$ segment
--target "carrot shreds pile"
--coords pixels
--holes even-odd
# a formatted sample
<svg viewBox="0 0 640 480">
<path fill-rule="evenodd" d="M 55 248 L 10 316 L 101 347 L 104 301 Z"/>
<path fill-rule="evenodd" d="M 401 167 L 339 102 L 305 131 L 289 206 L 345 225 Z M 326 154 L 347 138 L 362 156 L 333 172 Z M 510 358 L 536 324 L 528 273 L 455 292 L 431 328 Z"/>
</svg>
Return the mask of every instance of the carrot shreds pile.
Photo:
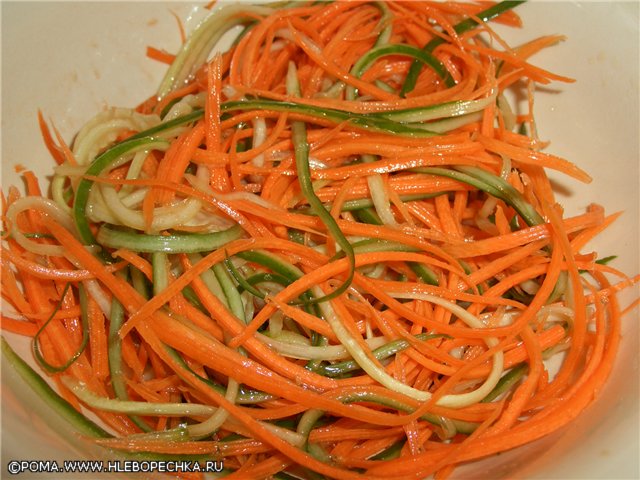
<svg viewBox="0 0 640 480">
<path fill-rule="evenodd" d="M 33 355 L 58 388 L 57 394 L 2 341 L 7 359 L 84 435 L 106 448 L 149 456 L 223 461 L 230 478 L 266 478 L 280 473 L 298 478 L 377 479 L 446 478 L 457 465 L 517 447 L 564 427 L 583 411 L 606 382 L 618 348 L 622 314 L 616 293 L 636 283 L 583 247 L 617 218 L 595 204 L 578 214 L 563 212 L 545 172 L 551 169 L 586 183 L 590 175 L 568 161 L 541 150 L 532 112 L 534 84 L 573 81 L 529 63 L 531 56 L 563 39 L 556 35 L 509 47 L 488 24 L 520 26 L 514 3 L 344 2 L 294 2 L 283 7 L 245 4 L 217 5 L 174 54 L 150 46 L 148 56 L 170 66 L 156 93 L 136 108 L 110 108 L 86 123 L 69 146 L 39 112 L 43 140 L 56 164 L 49 197 L 32 172 L 25 172 L 26 196 L 11 188 L 3 196 L 2 297 L 8 308 L 2 314 L 2 329 L 31 338 Z M 217 41 L 232 27 L 242 34 L 224 51 Z M 507 88 L 525 94 L 525 106 L 509 104 Z M 104 425 L 98 426 L 76 412 L 94 412 Z"/>
</svg>

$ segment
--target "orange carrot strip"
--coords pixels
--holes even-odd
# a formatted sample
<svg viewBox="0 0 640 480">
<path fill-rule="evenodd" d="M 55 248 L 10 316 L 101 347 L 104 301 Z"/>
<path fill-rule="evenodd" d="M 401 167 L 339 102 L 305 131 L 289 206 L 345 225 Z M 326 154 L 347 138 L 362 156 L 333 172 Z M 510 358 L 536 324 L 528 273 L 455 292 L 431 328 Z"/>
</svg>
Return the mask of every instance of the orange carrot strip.
<svg viewBox="0 0 640 480">
<path fill-rule="evenodd" d="M 50 154 L 59 165 L 65 162 L 65 157 L 63 152 L 59 145 L 55 143 L 51 134 L 48 126 L 40 110 L 38 110 L 38 122 L 41 133 L 46 147 Z"/>
<path fill-rule="evenodd" d="M 169 53 L 151 46 L 147 46 L 146 54 L 149 58 L 165 64 L 170 65 L 175 60 L 175 55 Z"/>
</svg>

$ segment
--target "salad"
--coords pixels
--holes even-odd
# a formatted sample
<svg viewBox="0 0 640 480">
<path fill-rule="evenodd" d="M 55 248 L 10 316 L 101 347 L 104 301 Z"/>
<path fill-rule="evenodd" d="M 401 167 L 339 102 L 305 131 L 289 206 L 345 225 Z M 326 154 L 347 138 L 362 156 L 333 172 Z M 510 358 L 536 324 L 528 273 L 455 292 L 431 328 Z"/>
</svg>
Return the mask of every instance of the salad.
<svg viewBox="0 0 640 480">
<path fill-rule="evenodd" d="M 69 143 L 42 114 L 39 119 L 44 141 L 56 165 L 50 186 L 24 170 L 25 193 L 11 187 L 3 195 L 3 330 L 30 337 L 37 373 L 3 341 L 3 357 L 86 438 L 116 455 L 224 461 L 226 474 L 254 478 L 416 478 L 449 476 L 457 465 L 508 450 L 563 428 L 593 401 L 609 374 L 616 356 L 623 313 L 615 294 L 637 282 L 608 265 L 610 259 L 586 250 L 587 243 L 618 218 L 594 203 L 578 214 L 564 214 L 546 172 L 558 172 L 577 182 L 590 182 L 589 172 L 549 152 L 535 131 L 534 86 L 573 80 L 535 66 L 530 57 L 562 40 L 560 36 L 539 37 L 517 46 L 506 45 L 491 25 L 521 26 L 514 1 L 491 5 L 408 2 L 293 3 L 280 5 L 219 5 L 192 31 L 176 54 L 149 47 L 147 56 L 168 66 L 157 91 L 133 108 L 110 107 L 96 114 Z M 231 48 L 215 51 L 221 36 L 232 27 L 239 32 Z M 525 97 L 524 108 L 510 101 L 515 92 Z M 76 412 L 90 412 L 98 422 Z"/>
</svg>

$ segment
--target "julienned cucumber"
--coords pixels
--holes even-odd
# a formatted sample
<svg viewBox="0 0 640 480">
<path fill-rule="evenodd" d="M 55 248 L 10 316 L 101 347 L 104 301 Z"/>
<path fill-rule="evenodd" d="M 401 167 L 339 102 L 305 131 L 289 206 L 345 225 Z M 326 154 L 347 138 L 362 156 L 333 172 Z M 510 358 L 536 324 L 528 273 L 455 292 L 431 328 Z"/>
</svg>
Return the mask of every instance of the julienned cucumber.
<svg viewBox="0 0 640 480">
<path fill-rule="evenodd" d="M 178 253 L 189 253 L 206 252 L 214 250 L 233 240 L 240 238 L 243 231 L 241 227 L 237 225 L 221 231 L 209 233 L 173 233 L 166 235 L 154 235 L 138 233 L 134 231 L 117 229 L 109 225 L 103 225 L 98 232 L 97 240 L 101 245 L 113 248 L 125 248 L 140 252 L 150 253 L 155 252 L 160 252 L 173 254 Z"/>
<path fill-rule="evenodd" d="M 80 434 L 95 438 L 110 438 L 113 436 L 93 422 L 89 420 L 79 412 L 68 402 L 52 389 L 52 387 L 41 377 L 23 360 L 17 355 L 3 336 L 1 337 L 1 346 L 3 359 L 11 366 L 36 394 L 55 410 L 58 415 L 66 419 Z"/>
</svg>

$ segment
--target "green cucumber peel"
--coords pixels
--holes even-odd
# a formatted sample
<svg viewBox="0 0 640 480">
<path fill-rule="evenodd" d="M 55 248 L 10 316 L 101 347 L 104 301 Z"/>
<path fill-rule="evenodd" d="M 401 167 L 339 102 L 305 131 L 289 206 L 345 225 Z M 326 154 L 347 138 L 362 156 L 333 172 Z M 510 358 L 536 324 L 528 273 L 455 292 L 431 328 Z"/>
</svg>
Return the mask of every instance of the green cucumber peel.
<svg viewBox="0 0 640 480">
<path fill-rule="evenodd" d="M 366 130 L 415 138 L 424 138 L 436 135 L 421 124 L 406 124 L 391 120 L 381 115 L 363 114 L 354 113 L 336 109 L 326 108 L 286 101 L 262 99 L 230 101 L 221 104 L 221 111 L 226 112 L 230 111 L 269 110 L 312 116 L 318 119 L 335 123 L 342 123 L 346 122 L 356 127 Z"/>
<path fill-rule="evenodd" d="M 335 398 L 345 404 L 360 402 L 364 402 L 373 403 L 407 413 L 412 413 L 415 409 L 409 405 L 401 401 L 378 394 L 365 391 L 347 393 Z M 454 419 L 449 419 L 458 433 L 469 434 L 474 432 L 479 425 L 478 423 L 470 422 Z M 318 422 L 324 412 L 320 410 L 307 410 L 308 418 L 303 422 L 301 418 L 301 424 L 298 429 L 305 433 L 306 428 L 310 430 L 313 423 Z M 426 413 L 419 418 L 435 425 L 442 426 L 442 420 L 440 416 L 429 413 Z"/>
<path fill-rule="evenodd" d="M 238 289 L 240 293 L 246 291 L 258 298 L 265 299 L 266 295 L 254 286 L 258 284 L 270 282 L 279 284 L 283 286 L 288 286 L 291 282 L 289 279 L 276 273 L 262 272 L 254 274 L 247 278 L 244 277 L 233 263 L 228 256 L 223 260 L 228 272 L 238 284 Z"/>
<path fill-rule="evenodd" d="M 427 284 L 435 286 L 439 286 L 440 284 L 437 275 L 430 268 L 423 264 L 415 262 L 408 262 L 408 264 L 411 269 L 416 275 L 420 280 Z"/>
<path fill-rule="evenodd" d="M 253 286 L 262 283 L 276 283 L 285 286 L 289 285 L 291 282 L 285 277 L 275 273 L 262 272 L 255 274 L 250 277 L 246 278 L 246 282 Z"/>
<path fill-rule="evenodd" d="M 305 123 L 296 121 L 292 123 L 292 139 L 294 146 L 296 166 L 298 178 L 302 193 L 307 200 L 312 210 L 320 219 L 336 242 L 342 249 L 346 256 L 349 262 L 349 269 L 347 277 L 342 284 L 330 293 L 318 298 L 308 300 L 308 304 L 315 304 L 328 301 L 341 295 L 349 288 L 353 280 L 355 272 L 355 256 L 353 248 L 338 226 L 336 221 L 324 207 L 322 203 L 313 190 L 309 160 L 309 146 L 307 141 L 306 128 Z"/>
<path fill-rule="evenodd" d="M 238 257 L 250 262 L 255 263 L 269 269 L 285 278 L 290 282 L 292 282 L 300 278 L 303 274 L 303 272 L 294 266 L 276 256 L 264 251 L 258 250 L 247 250 L 236 254 Z"/>
<path fill-rule="evenodd" d="M 246 324 L 247 320 L 245 314 L 244 305 L 240 294 L 226 268 L 222 263 L 216 263 L 212 269 L 221 287 L 230 311 L 241 323 Z"/>
<path fill-rule="evenodd" d="M 482 181 L 494 188 L 499 192 L 499 198 L 506 202 L 516 210 L 529 226 L 533 226 L 543 224 L 544 220 L 531 204 L 526 201 L 523 195 L 505 180 L 501 177 L 497 176 L 478 167 L 472 166 L 456 166 L 455 169 Z"/>
<path fill-rule="evenodd" d="M 416 168 L 411 170 L 416 172 L 447 177 L 472 186 L 477 188 L 492 196 L 502 200 L 513 208 L 523 219 L 530 227 L 544 223 L 544 219 L 537 213 L 532 205 L 530 205 L 518 191 L 502 178 L 476 167 L 468 166 L 457 166 L 453 168 L 433 167 Z"/>
<path fill-rule="evenodd" d="M 528 363 L 523 363 L 508 371 L 507 373 L 502 376 L 494 388 L 480 403 L 487 403 L 491 402 L 515 385 L 528 371 Z"/>
<path fill-rule="evenodd" d="M 353 215 L 359 222 L 374 225 L 382 226 L 383 222 L 374 208 L 370 207 L 367 207 L 359 209 L 353 211 Z"/>
<path fill-rule="evenodd" d="M 200 381 L 219 394 L 224 396 L 227 388 L 219 384 L 206 377 L 201 376 L 191 368 L 177 351 L 165 344 L 164 347 L 168 355 L 183 368 L 188 371 Z M 274 399 L 273 395 L 251 389 L 241 386 L 240 391 L 236 399 L 236 403 L 241 404 L 256 404 Z"/>
<path fill-rule="evenodd" d="M 34 357 L 41 368 L 50 374 L 61 373 L 71 366 L 80 356 L 84 352 L 89 340 L 89 326 L 87 308 L 88 299 L 84 287 L 79 283 L 79 295 L 81 310 L 81 315 L 82 337 L 80 345 L 71 357 L 62 366 L 56 366 L 52 365 L 46 361 L 40 350 L 39 340 L 42 333 L 54 318 L 56 314 L 60 309 L 63 301 L 68 291 L 70 290 L 71 284 L 67 283 L 64 288 L 59 300 L 51 314 L 46 321 L 38 330 L 33 338 L 32 345 L 32 349 Z"/>
<path fill-rule="evenodd" d="M 348 211 L 353 212 L 365 209 L 371 209 L 373 202 L 370 198 L 363 198 L 361 199 L 348 200 L 343 203 L 341 209 L 342 212 Z M 400 195 L 399 197 L 402 202 L 408 202 L 434 198 L 447 192 L 439 192 L 437 193 L 414 194 Z M 291 212 L 300 214 L 311 215 L 312 213 L 309 207 L 300 207 L 302 208 L 290 209 Z M 331 210 L 332 204 L 330 203 L 325 203 L 325 209 Z M 299 243 L 304 243 L 296 238 L 297 239 L 291 239 Z M 372 222 L 363 222 L 367 224 Z"/>
<path fill-rule="evenodd" d="M 396 121 L 404 124 L 418 122 L 423 122 L 441 119 L 448 120 L 471 115 L 479 112 L 495 101 L 496 95 L 490 95 L 488 97 L 476 100 L 457 100 L 433 105 L 389 111 L 374 112 L 367 114 L 373 117 L 383 117 L 389 120 Z M 424 124 L 424 128 L 428 128 L 432 126 L 436 126 L 441 122 L 435 122 Z M 435 128 L 433 132 L 439 132 Z"/>
<path fill-rule="evenodd" d="M 476 15 L 476 17 L 480 19 L 484 22 L 488 22 L 503 13 L 525 2 L 525 0 L 506 0 L 492 6 Z M 421 62 L 414 60 L 406 77 L 400 93 L 401 97 L 405 97 L 405 95 L 414 89 L 422 67 Z M 477 21 L 471 18 L 467 18 L 454 26 L 454 30 L 457 34 L 461 34 L 471 30 L 479 25 Z M 440 45 L 447 41 L 441 37 L 435 37 L 424 46 L 422 50 L 428 53 L 432 52 Z"/>
<path fill-rule="evenodd" d="M 152 276 L 153 294 L 155 296 L 159 294 L 168 286 L 169 282 L 168 261 L 167 254 L 164 252 L 156 252 L 151 253 Z"/>
<path fill-rule="evenodd" d="M 387 449 L 372 457 L 371 456 L 371 460 L 386 461 L 395 459 L 400 457 L 401 452 L 407 440 L 399 440 L 393 444 Z"/>
<path fill-rule="evenodd" d="M 108 343 L 107 355 L 112 387 L 116 398 L 122 400 L 129 400 L 126 382 L 122 360 L 122 341 L 118 332 L 124 321 L 124 306 L 114 297 L 111 303 L 111 310 L 109 320 Z M 144 432 L 148 432 L 152 431 L 151 427 L 143 420 L 139 417 L 134 415 L 129 415 L 130 420 Z M 120 271 L 117 275 L 124 276 L 127 274 Z"/>
<path fill-rule="evenodd" d="M 315 193 L 311 177 L 311 172 L 309 159 L 310 149 L 307 137 L 307 130 L 306 123 L 301 121 L 292 121 L 291 126 L 291 138 L 294 149 L 294 155 L 298 181 L 302 194 L 306 199 L 311 209 L 326 227 L 328 233 L 342 249 L 348 259 L 349 265 L 348 275 L 341 285 L 336 288 L 330 293 L 307 301 L 307 306 L 329 301 L 340 296 L 351 286 L 355 273 L 355 254 L 350 243 L 341 230 L 332 215 L 326 209 Z M 300 97 L 301 93 L 295 64 L 290 61 L 286 81 L 286 92 L 293 97 Z"/>
<path fill-rule="evenodd" d="M 362 369 L 353 359 L 341 362 L 322 366 L 316 369 L 316 373 L 329 377 L 338 377 L 350 372 L 356 371 Z M 402 339 L 397 339 L 373 350 L 372 353 L 377 360 L 383 360 L 407 349 L 410 345 L 409 341 Z M 437 338 L 450 338 L 446 335 L 442 334 L 419 334 L 414 337 L 421 341 L 426 341 Z"/>
<path fill-rule="evenodd" d="M 221 247 L 228 243 L 241 237 L 243 232 L 239 225 L 235 225 L 225 230 L 208 233 L 172 233 L 165 235 L 144 234 L 129 230 L 122 229 L 106 224 L 101 226 L 98 232 L 97 240 L 100 245 L 112 248 L 126 248 L 137 252 L 152 253 L 165 253 L 169 254 L 209 252 Z"/>
<path fill-rule="evenodd" d="M 596 264 L 605 265 L 606 265 L 618 258 L 618 256 L 616 255 L 612 255 L 601 258 L 595 261 Z"/>
<path fill-rule="evenodd" d="M 416 61 L 428 66 L 442 79 L 448 88 L 453 87 L 455 83 L 449 72 L 439 60 L 429 52 L 410 45 L 402 44 L 389 44 L 385 45 L 376 46 L 370 50 L 355 63 L 350 73 L 359 78 L 376 60 L 384 56 L 393 55 L 398 55 L 411 57 Z M 352 87 L 347 88 L 347 100 L 355 100 L 358 91 Z"/>
<path fill-rule="evenodd" d="M 373 3 L 381 12 L 381 17 L 377 25 L 380 27 L 380 33 L 377 38 L 374 46 L 378 46 L 386 44 L 389 40 L 392 34 L 392 23 L 391 25 L 392 16 L 390 11 L 385 1 L 374 1 Z"/>
<path fill-rule="evenodd" d="M 238 284 L 239 288 L 248 292 L 258 298 L 264 299 L 266 295 L 256 288 L 249 282 L 245 279 L 235 266 L 225 251 L 225 257 L 224 264 L 228 272 L 231 276 Z"/>
</svg>

